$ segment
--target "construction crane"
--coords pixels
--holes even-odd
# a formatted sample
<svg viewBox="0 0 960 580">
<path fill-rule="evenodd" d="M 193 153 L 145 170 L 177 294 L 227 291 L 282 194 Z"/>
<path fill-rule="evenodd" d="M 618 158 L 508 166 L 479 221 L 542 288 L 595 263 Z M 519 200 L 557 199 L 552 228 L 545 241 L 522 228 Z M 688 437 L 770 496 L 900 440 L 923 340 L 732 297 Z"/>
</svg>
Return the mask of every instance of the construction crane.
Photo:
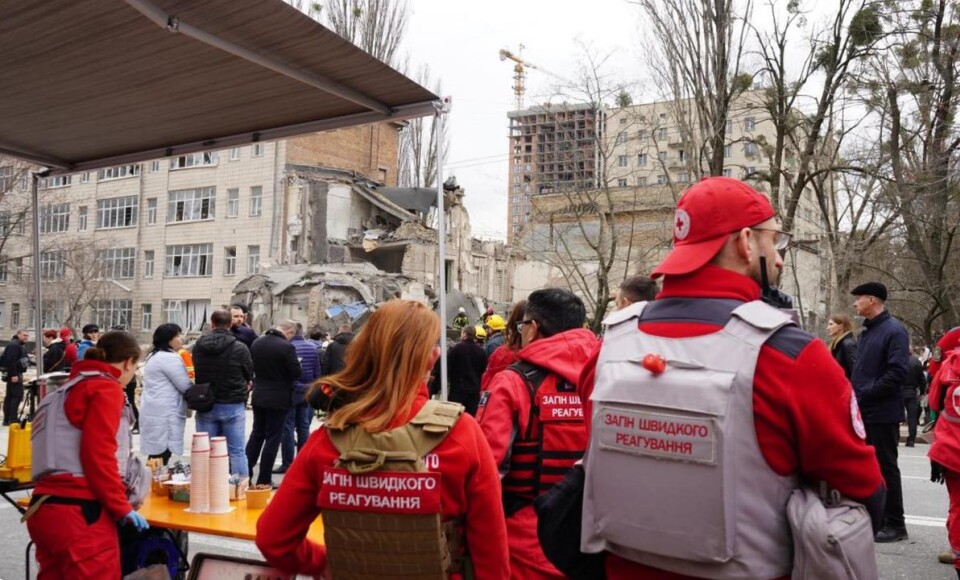
<svg viewBox="0 0 960 580">
<path fill-rule="evenodd" d="M 512 88 L 516 98 L 516 104 L 517 110 L 523 109 L 523 96 L 526 90 L 525 87 L 526 68 L 537 70 L 566 82 L 566 79 L 559 75 L 523 59 L 519 54 L 525 48 L 523 44 L 519 44 L 518 54 L 513 54 L 509 49 L 500 49 L 499 56 L 501 61 L 510 60 L 514 62 L 514 84 Z"/>
</svg>

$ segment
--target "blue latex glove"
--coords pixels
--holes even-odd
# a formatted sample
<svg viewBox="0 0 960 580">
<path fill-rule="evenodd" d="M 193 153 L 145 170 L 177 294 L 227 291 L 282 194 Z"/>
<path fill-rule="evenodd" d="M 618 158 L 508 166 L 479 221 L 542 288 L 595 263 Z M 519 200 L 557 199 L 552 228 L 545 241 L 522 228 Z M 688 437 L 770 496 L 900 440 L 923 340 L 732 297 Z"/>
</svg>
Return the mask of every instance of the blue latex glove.
<svg viewBox="0 0 960 580">
<path fill-rule="evenodd" d="M 134 526 L 140 532 L 147 530 L 150 526 L 146 519 L 135 510 L 133 510 L 124 517 L 124 523 L 128 523 Z"/>
</svg>

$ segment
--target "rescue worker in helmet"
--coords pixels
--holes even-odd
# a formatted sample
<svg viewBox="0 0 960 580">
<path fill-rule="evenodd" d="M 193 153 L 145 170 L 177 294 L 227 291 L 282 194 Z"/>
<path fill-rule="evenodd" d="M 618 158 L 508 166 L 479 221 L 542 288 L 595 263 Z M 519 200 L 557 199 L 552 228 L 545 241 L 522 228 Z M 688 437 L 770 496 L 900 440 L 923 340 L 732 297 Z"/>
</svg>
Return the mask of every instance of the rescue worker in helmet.
<svg viewBox="0 0 960 580">
<path fill-rule="evenodd" d="M 651 275 L 664 281 L 655 301 L 630 305 L 606 318 L 604 339 L 587 364 L 578 387 L 590 432 L 584 488 L 582 552 L 604 552 L 607 578 L 788 578 L 792 568 L 792 544 L 785 506 L 800 480 L 819 482 L 866 506 L 876 532 L 882 519 L 886 491 L 873 450 L 864 442 L 866 434 L 850 384 L 824 343 L 793 324 L 787 314 L 760 301 L 762 296 L 773 295 L 790 235 L 780 231 L 770 200 L 740 180 L 712 176 L 690 187 L 679 200 L 675 216 L 673 249 Z"/>
<path fill-rule="evenodd" d="M 510 548 L 510 565 L 512 578 L 563 578 L 561 574 L 546 558 L 539 544 L 534 500 L 563 478 L 567 470 L 582 456 L 586 443 L 582 406 L 575 392 L 576 381 L 596 343 L 596 337 L 584 328 L 585 308 L 580 298 L 565 289 L 549 288 L 530 293 L 516 330 L 521 335 L 522 347 L 517 353 L 519 361 L 493 377 L 487 390 L 482 392 L 477 417 L 500 469 Z"/>
<path fill-rule="evenodd" d="M 61 389 L 67 389 L 60 407 L 46 402 L 55 400 L 55 395 L 48 395 L 37 414 L 32 435 L 34 480 L 36 484 L 29 511 L 25 514 L 28 531 L 35 546 L 39 568 L 38 579 L 88 578 L 117 579 L 121 578 L 120 549 L 116 523 L 121 522 L 145 531 L 150 525 L 134 510 L 122 473 L 126 471 L 123 441 L 129 446 L 133 415 L 125 403 L 124 387 L 134 375 L 141 352 L 136 340 L 126 332 L 110 331 L 100 337 L 96 345 L 87 348 L 83 359 L 73 365 L 70 378 Z"/>
<path fill-rule="evenodd" d="M 487 338 L 484 349 L 488 357 L 492 355 L 494 351 L 504 343 L 504 332 L 506 328 L 506 322 L 500 315 L 492 314 L 486 317 L 484 325 L 488 329 Z"/>
<path fill-rule="evenodd" d="M 960 327 L 951 330 L 938 341 L 931 357 L 930 372 L 933 378 L 928 395 L 930 408 L 939 413 L 934 429 L 935 438 L 928 452 L 931 463 L 931 480 L 936 483 L 946 484 L 949 500 L 949 510 L 947 520 L 948 537 L 954 566 L 960 579 L 960 391 L 956 390 L 960 382 Z"/>
<path fill-rule="evenodd" d="M 466 326 L 470 324 L 469 318 L 464 307 L 458 307 L 458 314 L 453 318 L 452 324 L 453 328 L 457 330 L 462 330 Z"/>
<path fill-rule="evenodd" d="M 429 400 L 426 381 L 440 353 L 440 318 L 419 302 L 394 299 L 378 309 L 354 339 L 341 372 L 316 380 L 311 389 L 325 388 L 338 403 L 323 426 L 312 434 L 288 470 L 283 483 L 258 521 L 256 544 L 270 564 L 283 572 L 345 579 L 406 577 L 459 578 L 469 570 L 476 579 L 503 579 L 509 577 L 506 535 L 496 464 L 477 424 L 458 404 Z M 308 529 L 322 511 L 326 546 L 307 540 Z"/>
</svg>

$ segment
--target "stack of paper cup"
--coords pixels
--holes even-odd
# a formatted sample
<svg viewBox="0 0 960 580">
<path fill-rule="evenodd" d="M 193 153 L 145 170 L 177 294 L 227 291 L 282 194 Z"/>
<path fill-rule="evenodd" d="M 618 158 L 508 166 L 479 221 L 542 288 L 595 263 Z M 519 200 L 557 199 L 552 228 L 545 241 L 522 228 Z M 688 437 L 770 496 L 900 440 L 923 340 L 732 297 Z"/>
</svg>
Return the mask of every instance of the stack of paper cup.
<svg viewBox="0 0 960 580">
<path fill-rule="evenodd" d="M 193 434 L 190 465 L 191 469 L 189 511 L 195 513 L 203 513 L 209 510 L 209 488 L 210 440 L 208 434 L 203 432 Z"/>
<path fill-rule="evenodd" d="M 210 441 L 209 480 L 209 513 L 225 513 L 230 511 L 229 500 L 229 459 L 225 437 L 212 437 Z"/>
</svg>

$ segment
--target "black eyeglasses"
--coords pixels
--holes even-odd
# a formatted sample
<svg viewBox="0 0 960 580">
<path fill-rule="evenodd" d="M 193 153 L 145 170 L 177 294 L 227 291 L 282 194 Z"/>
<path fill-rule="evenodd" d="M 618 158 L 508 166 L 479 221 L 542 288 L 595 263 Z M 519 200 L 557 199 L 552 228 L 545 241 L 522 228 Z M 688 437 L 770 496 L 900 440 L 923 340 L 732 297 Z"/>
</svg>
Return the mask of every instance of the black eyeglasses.
<svg viewBox="0 0 960 580">
<path fill-rule="evenodd" d="M 524 325 L 529 324 L 535 322 L 535 320 L 533 319 L 527 319 L 529 320 L 524 320 L 516 323 L 516 328 L 518 333 L 522 332 L 523 328 Z"/>
</svg>

